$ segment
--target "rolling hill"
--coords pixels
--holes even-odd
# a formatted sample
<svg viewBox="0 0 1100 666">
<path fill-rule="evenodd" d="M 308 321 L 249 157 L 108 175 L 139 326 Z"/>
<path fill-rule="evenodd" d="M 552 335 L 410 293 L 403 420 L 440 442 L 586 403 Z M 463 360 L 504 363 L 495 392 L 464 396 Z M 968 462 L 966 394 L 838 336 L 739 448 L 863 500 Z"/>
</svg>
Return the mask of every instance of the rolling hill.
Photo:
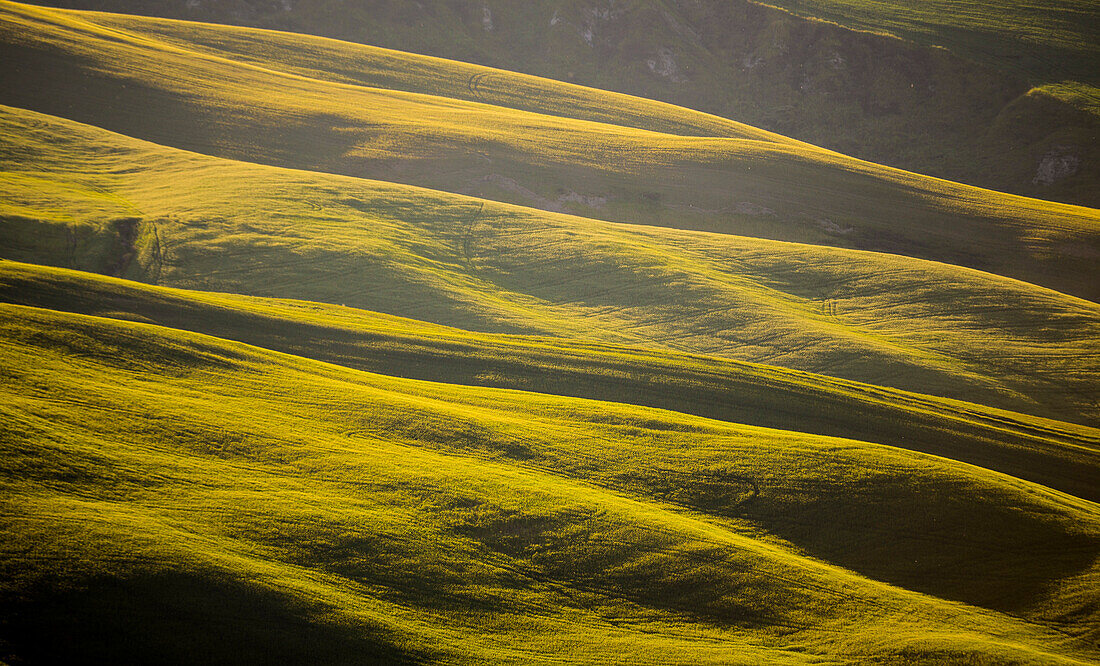
<svg viewBox="0 0 1100 666">
<path fill-rule="evenodd" d="M 123 0 L 51 0 L 48 4 L 280 29 L 429 54 L 659 99 L 753 124 L 876 162 L 1022 195 L 1098 206 L 1097 140 L 1100 135 L 1096 68 L 1100 18 L 1095 3 L 1079 0 L 1048 2 L 870 2 L 855 0 L 751 2 L 743 0 L 541 0 L 521 3 L 484 0 L 401 2 L 333 2 L 326 0 L 199 2 L 174 0 L 152 3 Z"/>
<path fill-rule="evenodd" d="M 468 67 L 455 72 L 437 61 L 407 59 L 403 68 L 435 66 L 430 78 L 450 76 L 452 83 L 435 94 L 332 82 L 189 50 L 145 35 L 91 22 L 90 17 L 5 3 L 3 17 L 6 103 L 68 118 L 166 145 L 247 161 L 400 182 L 615 221 L 679 227 L 890 252 L 953 263 L 1013 277 L 1091 299 L 1097 296 L 1098 217 L 1095 210 L 1005 195 L 874 165 L 735 125 L 741 136 L 688 136 L 470 102 L 446 95 L 470 80 Z M 177 24 L 179 31 L 224 32 L 231 29 Z M 349 46 L 348 58 L 372 58 L 376 52 Z M 311 65 L 317 70 L 333 60 L 322 53 Z M 546 105 L 558 109 L 573 103 L 561 98 Z M 394 53 L 382 52 L 392 68 Z"/>
<path fill-rule="evenodd" d="M 733 422 L 876 442 L 961 460 L 1023 478 L 1091 500 L 1100 497 L 1094 473 L 1100 434 L 1088 427 L 796 371 L 705 356 L 559 338 L 477 333 L 373 312 L 318 303 L 162 288 L 83 272 L 6 261 L 0 265 L 0 302 L 147 323 L 202 333 L 366 371 L 446 383 L 519 389 L 657 407 Z"/>
<path fill-rule="evenodd" d="M 601 222 L 387 183 L 223 160 L 165 148 L 37 114 L 7 108 L 3 115 L 5 152 L 26 154 L 8 175 L 9 199 L 2 211 L 8 258 L 118 274 L 174 286 L 337 303 L 487 332 L 536 333 L 703 353 L 777 365 L 1094 424 L 1100 419 L 1095 382 L 1100 309 L 1091 302 L 977 271 L 897 256 L 713 234 Z"/>
<path fill-rule="evenodd" d="M 1094 620 L 1098 512 L 1093 504 L 974 467 L 877 445 L 740 426 L 638 407 L 398 379 L 355 371 L 156 326 L 4 305 L 5 454 L 4 595 L 8 648 L 36 660 L 83 656 L 175 661 L 201 655 L 219 663 L 240 654 L 310 662 L 314 642 L 334 661 L 379 660 L 637 662 L 686 663 L 770 660 L 795 664 L 819 654 L 871 659 L 1085 660 Z M 833 548 L 921 577 L 924 565 L 973 604 L 952 603 L 871 580 L 803 554 L 778 534 L 812 531 L 823 517 L 832 525 Z M 244 634 L 230 641 L 177 628 L 214 623 Z M 42 640 L 57 630 L 75 641 Z M 906 559 L 880 552 L 909 547 Z"/>
<path fill-rule="evenodd" d="M 672 104 L 447 59 L 284 32 L 69 10 L 0 2 L 0 393 L 0 663 L 96 663 L 1081 664 L 1100 662 L 1100 213 L 1091 208 L 1004 194 L 867 162 L 746 124 Z M 454 42 L 474 53 L 496 38 L 497 54 L 544 39 L 534 21 L 525 39 L 510 32 L 550 4 L 489 5 L 378 3 L 371 24 L 349 9 L 343 27 L 418 25 L 389 34 L 413 46 L 451 25 Z M 603 23 L 690 36 L 714 3 L 626 3 Z M 191 8 L 246 24 L 280 8 L 243 0 Z M 771 8 L 727 2 L 727 12 L 779 18 L 774 35 L 797 40 L 807 22 Z M 618 80 L 612 43 L 630 36 L 593 33 L 609 81 Z M 867 18 L 923 29 L 913 13 L 885 7 Z M 304 20 L 324 4 L 303 1 L 285 7 L 286 21 Z M 457 29 L 475 19 L 493 23 L 483 43 Z M 839 26 L 813 23 L 817 37 L 846 34 Z M 562 26 L 586 6 L 560 3 Z"/>
<path fill-rule="evenodd" d="M 887 1 L 873 4 L 862 0 L 827 0 L 811 3 L 800 0 L 779 0 L 769 3 L 809 16 L 831 20 L 865 30 L 884 31 L 927 44 L 941 46 L 998 69 L 1019 71 L 1035 82 L 1054 82 L 1070 80 L 1096 86 L 1098 73 L 1091 65 L 1100 54 L 1100 24 L 1095 23 L 1096 7 L 1086 0 L 1058 0 L 1037 5 L 1020 0 L 1011 0 L 994 4 L 968 0 L 946 4 L 940 0 L 919 0 L 915 2 Z"/>
</svg>

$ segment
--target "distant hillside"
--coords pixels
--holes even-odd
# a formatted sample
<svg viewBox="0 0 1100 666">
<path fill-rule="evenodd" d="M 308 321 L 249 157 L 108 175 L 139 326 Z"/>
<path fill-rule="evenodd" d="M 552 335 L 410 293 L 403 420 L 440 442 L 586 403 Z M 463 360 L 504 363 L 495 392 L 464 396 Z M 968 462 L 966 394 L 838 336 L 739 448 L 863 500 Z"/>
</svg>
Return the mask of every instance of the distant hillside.
<svg viewBox="0 0 1100 666">
<path fill-rule="evenodd" d="M 868 3 L 846 0 L 810 4 L 796 0 L 776 2 L 797 13 L 842 24 L 799 18 L 784 11 L 746 1 L 552 0 L 519 3 L 488 0 L 330 3 L 314 0 L 203 2 L 176 0 L 154 3 L 125 0 L 57 0 L 51 4 L 291 30 L 468 61 L 655 98 L 729 117 L 872 161 L 1004 191 L 1094 206 L 1100 205 L 1100 98 L 1096 86 L 1099 13 L 1095 3 L 1065 0 L 1036 9 L 1023 3 Z M 852 30 L 843 26 L 894 33 L 912 41 Z"/>
<path fill-rule="evenodd" d="M 1034 82 L 1076 81 L 1093 87 L 1100 84 L 1100 70 L 1096 67 L 1100 52 L 1100 9 L 1093 0 L 1003 0 L 996 2 L 979 0 L 769 0 L 766 4 L 782 7 L 800 15 L 824 19 L 863 30 L 887 32 L 924 44 L 941 46 L 970 59 L 1002 70 L 1018 72 Z"/>
</svg>

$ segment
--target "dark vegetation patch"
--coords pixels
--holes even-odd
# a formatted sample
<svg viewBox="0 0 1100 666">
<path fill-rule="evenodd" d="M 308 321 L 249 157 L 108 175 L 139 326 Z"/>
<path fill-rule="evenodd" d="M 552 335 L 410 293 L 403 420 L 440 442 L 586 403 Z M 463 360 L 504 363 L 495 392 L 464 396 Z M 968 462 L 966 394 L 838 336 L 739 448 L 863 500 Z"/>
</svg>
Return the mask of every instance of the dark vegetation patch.
<svg viewBox="0 0 1100 666">
<path fill-rule="evenodd" d="M 15 216 L 0 217 L 0 232 L 5 240 L 0 250 L 0 258 L 87 271 L 119 277 L 134 277 L 145 272 L 133 263 L 140 253 L 137 245 L 143 222 L 140 218 L 119 218 L 68 224 Z"/>
</svg>

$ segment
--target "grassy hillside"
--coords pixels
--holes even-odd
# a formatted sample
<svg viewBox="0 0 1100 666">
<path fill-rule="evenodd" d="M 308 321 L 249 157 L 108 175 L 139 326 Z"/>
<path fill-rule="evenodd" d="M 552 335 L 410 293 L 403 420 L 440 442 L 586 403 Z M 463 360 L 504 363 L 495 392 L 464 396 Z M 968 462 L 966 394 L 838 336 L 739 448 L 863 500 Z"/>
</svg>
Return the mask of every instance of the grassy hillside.
<svg viewBox="0 0 1100 666">
<path fill-rule="evenodd" d="M 552 338 L 476 333 L 373 312 L 316 303 L 161 288 L 83 272 L 3 261 L 0 265 L 0 301 L 61 311 L 152 323 L 197 332 L 372 372 L 450 383 L 520 389 L 663 408 L 732 422 L 875 442 L 934 454 L 1003 472 L 1094 501 L 1100 498 L 1100 487 L 1094 473 L 1100 457 L 1100 431 L 988 408 L 769 366 L 730 361 L 721 358 Z"/>
<path fill-rule="evenodd" d="M 1029 189 L 1008 188 L 1018 192 L 1042 196 L 1043 190 L 1060 189 L 1055 183 L 1060 177 L 1074 179 L 1078 171 L 1097 158 L 1093 148 L 1100 138 L 1100 7 L 1089 0 L 1061 0 L 1039 3 L 1016 0 L 1001 2 L 922 0 L 915 2 L 847 0 L 777 0 L 771 3 L 803 16 L 832 21 L 851 28 L 890 33 L 929 47 L 943 48 L 997 71 L 1011 74 L 1029 83 L 1030 90 L 1002 108 L 994 121 L 979 130 L 984 134 L 983 149 L 1005 161 L 1004 151 L 1012 142 L 1027 143 L 1042 138 L 1046 145 L 1040 158 L 1036 152 L 1028 156 L 1037 167 Z M 1089 177 L 1091 188 L 1096 189 L 1095 175 Z M 1016 177 L 1022 183 L 1027 174 L 1020 171 Z"/>
<path fill-rule="evenodd" d="M 678 106 L 487 67 L 297 34 L 0 3 L 0 521 L 0 663 L 425 664 L 1080 664 L 1100 662 L 1100 219 L 1098 210 L 1003 194 L 869 163 L 731 120 Z M 853 72 L 930 71 L 928 85 L 974 83 L 930 96 L 964 106 L 1004 96 L 989 136 L 1031 126 L 1016 146 L 1043 146 L 1049 131 L 1014 87 L 951 55 L 745 3 L 424 3 L 365 3 L 372 21 L 345 10 L 345 29 L 384 28 L 410 45 L 448 35 L 439 46 L 538 56 L 551 8 L 554 53 L 582 79 L 616 81 L 660 42 L 648 74 L 689 92 L 708 81 L 684 63 L 723 62 L 751 42 L 760 83 L 817 55 L 867 48 L 821 97 L 821 70 L 804 70 L 809 106 L 869 81 Z M 236 1 L 194 6 L 248 23 L 271 9 L 297 21 L 330 3 Z M 905 80 L 892 80 L 854 103 L 888 105 Z M 568 42 L 577 38 L 599 58 L 593 70 Z M 912 113 L 878 112 L 885 128 Z M 1087 183 L 1089 165 L 1061 188 Z"/>
<path fill-rule="evenodd" d="M 5 154 L 13 155 L 1 228 L 7 258 L 103 272 L 174 286 L 337 303 L 487 332 L 533 333 L 708 354 L 777 365 L 1094 424 L 1100 419 L 1095 380 L 1100 308 L 1094 303 L 989 274 L 903 257 L 721 235 L 599 222 L 392 184 L 221 160 L 156 146 L 74 123 L 8 108 L 3 112 Z"/>
<path fill-rule="evenodd" d="M 1094 3 L 1070 0 L 1041 4 L 920 1 L 914 3 L 837 0 L 810 3 L 794 0 L 774 2 L 812 20 L 761 4 L 739 0 L 666 1 L 544 0 L 525 2 L 429 0 L 418 3 L 331 3 L 320 0 L 211 2 L 104 0 L 54 0 L 51 4 L 290 30 L 473 62 L 655 98 L 747 122 L 866 159 L 999 190 L 1097 206 L 1097 142 L 1100 133 L 1095 72 L 1098 14 Z"/>
<path fill-rule="evenodd" d="M 1094 86 L 1100 83 L 1100 74 L 1094 66 L 1100 55 L 1100 26 L 1096 4 L 1087 0 L 1053 0 L 1039 4 L 1018 0 L 990 3 L 968 0 L 947 2 L 938 0 L 868 2 L 864 0 L 820 0 L 810 3 L 803 0 L 776 0 L 768 4 L 781 6 L 803 15 L 828 19 L 864 30 L 885 31 L 913 40 L 943 47 L 999 69 L 1020 71 L 1033 81 L 1052 82 L 1075 80 Z"/>
<path fill-rule="evenodd" d="M 691 663 L 804 662 L 820 656 L 858 660 L 969 660 L 1070 662 L 1089 659 L 1100 521 L 1095 505 L 971 466 L 876 445 L 752 428 L 637 407 L 388 378 L 150 325 L 4 305 L 2 370 L 6 431 L 0 440 L 5 504 L 2 609 L 9 628 L 7 650 L 37 660 L 84 655 L 175 661 L 202 655 L 216 662 L 272 656 L 301 663 L 315 658 L 314 645 L 335 662 L 443 660 Z M 887 566 L 886 577 L 916 581 L 959 576 L 952 603 L 857 575 L 828 563 L 829 544 Z M 213 623 L 242 632 L 232 643 L 179 628 Z M 790 542 L 808 533 L 819 539 L 814 559 Z M 105 629 L 125 638 L 104 644 L 97 636 Z M 42 640 L 60 629 L 73 641 Z"/>
<path fill-rule="evenodd" d="M 1014 197 L 881 167 L 767 135 L 744 138 L 747 129 L 728 127 L 721 136 L 684 136 L 458 100 L 445 94 L 470 80 L 467 67 L 451 71 L 442 62 L 410 59 L 405 68 L 437 67 L 433 76 L 452 80 L 433 95 L 319 80 L 191 51 L 148 37 L 88 22 L 76 15 L 4 4 L 5 96 L 12 104 L 89 123 L 159 143 L 237 159 L 396 181 L 610 220 L 732 233 L 890 252 L 964 265 L 1032 282 L 1091 299 L 1097 298 L 1097 211 Z M 385 58 L 393 68 L 394 53 L 347 46 L 349 59 Z M 220 30 L 177 24 L 182 33 Z M 311 68 L 320 69 L 332 58 L 317 57 Z M 554 110 L 568 105 L 561 101 L 540 104 Z M 678 122 L 695 124 L 695 117 L 682 113 Z"/>
</svg>

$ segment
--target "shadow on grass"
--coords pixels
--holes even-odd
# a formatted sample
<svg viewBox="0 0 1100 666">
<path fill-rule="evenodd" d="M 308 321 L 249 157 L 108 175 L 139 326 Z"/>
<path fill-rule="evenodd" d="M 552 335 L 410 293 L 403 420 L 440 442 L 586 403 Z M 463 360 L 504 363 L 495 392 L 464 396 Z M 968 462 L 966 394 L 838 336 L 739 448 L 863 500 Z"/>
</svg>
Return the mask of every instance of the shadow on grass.
<svg viewBox="0 0 1100 666">
<path fill-rule="evenodd" d="M 73 589 L 42 585 L 26 593 L 17 601 L 6 601 L 0 609 L 0 658 L 11 665 L 95 663 L 136 664 L 411 664 L 428 662 L 428 655 L 415 653 L 399 644 L 400 639 L 379 627 L 334 625 L 312 617 L 308 608 L 274 592 L 234 581 L 175 572 L 138 575 L 123 579 L 101 576 Z"/>
</svg>

